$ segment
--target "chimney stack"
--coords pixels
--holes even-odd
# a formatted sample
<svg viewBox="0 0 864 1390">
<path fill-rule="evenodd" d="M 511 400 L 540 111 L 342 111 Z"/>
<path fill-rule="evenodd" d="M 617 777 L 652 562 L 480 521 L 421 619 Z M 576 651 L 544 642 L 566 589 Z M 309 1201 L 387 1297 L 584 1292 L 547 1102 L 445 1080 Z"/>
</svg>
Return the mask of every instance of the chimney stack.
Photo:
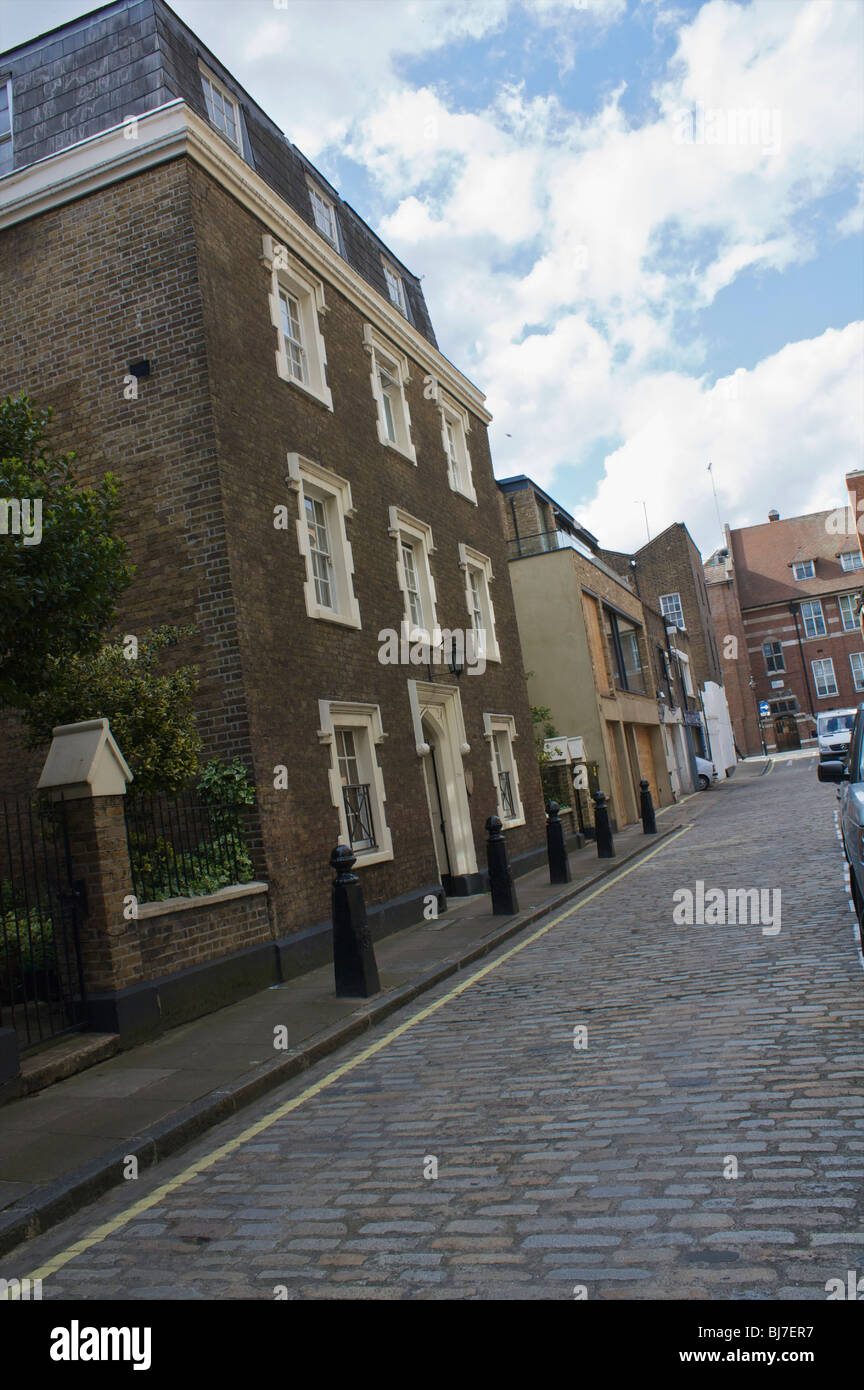
<svg viewBox="0 0 864 1390">
<path fill-rule="evenodd" d="M 774 522 L 780 520 L 780 512 L 775 508 L 773 508 L 769 511 L 768 516 L 769 522 Z"/>
</svg>

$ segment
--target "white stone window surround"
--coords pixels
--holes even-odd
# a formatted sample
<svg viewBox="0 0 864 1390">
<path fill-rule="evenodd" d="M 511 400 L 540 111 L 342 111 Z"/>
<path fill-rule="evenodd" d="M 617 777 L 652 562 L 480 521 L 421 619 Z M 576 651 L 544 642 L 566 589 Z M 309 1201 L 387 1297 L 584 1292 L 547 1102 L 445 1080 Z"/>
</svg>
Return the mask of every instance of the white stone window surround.
<svg viewBox="0 0 864 1390">
<path fill-rule="evenodd" d="M 489 744 L 491 773 L 498 806 L 498 814 L 505 829 L 525 824 L 525 818 L 520 788 L 518 767 L 514 750 L 514 742 L 518 735 L 514 716 L 506 714 L 483 713 L 484 736 Z M 498 732 L 506 735 L 510 764 L 509 770 L 511 775 L 511 792 L 516 812 L 514 817 L 505 819 L 502 813 L 503 809 L 495 751 L 494 736 Z"/>
<path fill-rule="evenodd" d="M 432 574 L 430 557 L 435 551 L 431 527 L 427 524 L 396 506 L 389 506 L 389 535 L 394 538 L 396 547 L 397 581 L 403 600 L 403 622 L 408 625 L 409 640 L 427 640 L 434 644 L 439 633 L 437 615 L 437 596 L 435 583 Z M 413 544 L 418 574 L 425 626 L 422 632 L 416 628 L 411 619 L 408 589 L 402 555 L 403 540 Z"/>
<path fill-rule="evenodd" d="M 379 441 L 386 447 L 394 450 L 417 466 L 416 450 L 411 439 L 411 421 L 405 386 L 411 380 L 407 357 L 367 322 L 363 329 L 364 349 L 370 355 L 371 363 L 370 377 L 373 397 L 376 405 L 376 416 Z M 385 420 L 385 412 L 378 365 L 382 360 L 395 368 L 401 406 L 397 412 L 399 419 L 395 421 L 397 437 L 395 441 L 388 437 Z"/>
<path fill-rule="evenodd" d="M 485 609 L 484 615 L 485 631 L 485 657 L 487 661 L 500 662 L 501 658 L 497 637 L 494 609 L 491 593 L 491 582 L 494 578 L 490 558 L 461 541 L 458 546 L 459 566 L 464 572 L 466 605 L 470 620 L 469 626 L 473 625 L 474 604 L 470 581 L 470 576 L 472 571 L 480 576 L 480 589 L 482 605 Z"/>
<path fill-rule="evenodd" d="M 271 287 L 269 297 L 271 322 L 276 330 L 277 342 L 275 357 L 277 374 L 288 383 L 333 410 L 332 394 L 326 382 L 326 349 L 318 315 L 327 311 L 323 285 L 284 245 L 268 234 L 262 236 L 262 259 L 271 274 Z M 280 289 L 287 290 L 296 300 L 299 308 L 308 376 L 307 383 L 300 382 L 290 370 L 283 335 Z"/>
<path fill-rule="evenodd" d="M 387 736 L 383 729 L 379 705 L 364 703 L 319 699 L 319 742 L 330 748 L 330 766 L 328 773 L 331 801 L 339 817 L 339 843 L 351 847 L 340 776 L 335 728 L 351 728 L 355 733 L 355 740 L 365 775 L 369 777 L 371 809 L 375 827 L 376 847 L 369 850 L 354 850 L 359 868 L 394 859 L 391 833 L 386 822 L 386 793 L 376 751 Z"/>
<path fill-rule="evenodd" d="M 441 421 L 442 440 L 448 469 L 448 482 L 452 491 L 466 499 L 476 506 L 478 501 L 473 483 L 473 474 L 470 453 L 468 447 L 468 436 L 470 429 L 470 419 L 468 413 L 451 398 L 441 391 L 440 385 L 436 382 L 436 392 Z M 453 466 L 447 431 L 448 421 L 453 429 L 461 467 L 459 471 Z M 463 476 L 459 477 L 460 470 Z"/>
<path fill-rule="evenodd" d="M 311 617 L 358 629 L 362 627 L 359 606 L 353 587 L 354 564 L 352 547 L 347 534 L 346 520 L 355 514 L 349 482 L 321 464 L 295 453 L 289 453 L 287 457 L 288 475 L 286 482 L 297 495 L 297 534 L 299 547 L 306 569 L 304 592 L 307 613 Z M 329 535 L 332 545 L 332 558 L 338 606 L 331 610 L 317 601 L 305 510 L 305 498 L 307 492 L 325 503 Z"/>
</svg>

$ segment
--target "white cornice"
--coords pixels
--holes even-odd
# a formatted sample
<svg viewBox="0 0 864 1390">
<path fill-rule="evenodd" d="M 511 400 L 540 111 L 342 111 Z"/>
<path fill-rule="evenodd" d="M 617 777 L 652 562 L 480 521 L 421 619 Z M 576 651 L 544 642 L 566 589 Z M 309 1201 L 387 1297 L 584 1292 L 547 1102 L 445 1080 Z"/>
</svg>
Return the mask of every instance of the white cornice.
<svg viewBox="0 0 864 1390">
<path fill-rule="evenodd" d="M 491 420 L 483 394 L 371 286 L 258 175 L 212 128 L 179 98 L 130 121 L 118 125 L 0 178 L 0 230 L 166 161 L 188 155 L 320 275 L 339 290 L 393 343 L 430 373 L 463 405 L 487 424 Z"/>
</svg>

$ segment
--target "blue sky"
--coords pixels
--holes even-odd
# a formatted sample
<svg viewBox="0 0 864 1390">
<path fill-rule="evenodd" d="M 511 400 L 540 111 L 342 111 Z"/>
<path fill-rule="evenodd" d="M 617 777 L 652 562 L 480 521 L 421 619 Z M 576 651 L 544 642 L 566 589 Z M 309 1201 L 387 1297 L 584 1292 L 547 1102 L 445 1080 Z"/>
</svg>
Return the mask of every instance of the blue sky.
<svg viewBox="0 0 864 1390">
<path fill-rule="evenodd" d="M 683 519 L 706 552 L 720 543 L 706 463 L 712 459 L 724 519 L 738 525 L 762 520 L 772 504 L 788 515 L 843 501 L 843 473 L 862 464 L 861 324 L 864 314 L 861 193 L 864 95 L 864 3 L 860 0 L 372 0 L 245 0 L 175 0 L 174 8 L 412 269 L 421 274 L 441 347 L 486 393 L 495 418 L 490 433 L 497 474 L 530 473 L 614 549 L 638 543 L 645 533 L 639 498 L 646 497 L 652 532 Z M 0 11 L 0 41 L 5 48 L 94 7 L 68 0 L 6 0 Z"/>
</svg>

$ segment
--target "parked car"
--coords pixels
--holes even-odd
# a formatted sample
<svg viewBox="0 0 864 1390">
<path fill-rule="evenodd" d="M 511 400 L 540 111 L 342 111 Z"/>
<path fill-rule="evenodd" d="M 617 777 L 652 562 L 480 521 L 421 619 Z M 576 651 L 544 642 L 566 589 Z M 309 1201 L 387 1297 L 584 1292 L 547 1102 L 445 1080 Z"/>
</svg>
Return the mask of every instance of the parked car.
<svg viewBox="0 0 864 1390">
<path fill-rule="evenodd" d="M 848 754 L 852 728 L 856 713 L 854 707 L 821 712 L 817 718 L 817 738 L 820 761 L 843 759 Z"/>
<path fill-rule="evenodd" d="M 717 769 L 714 763 L 697 756 L 695 759 L 697 774 L 697 785 L 699 790 L 707 790 L 718 777 Z"/>
<path fill-rule="evenodd" d="M 849 868 L 850 891 L 858 919 L 862 940 L 864 944 L 864 702 L 856 710 L 846 759 L 838 755 L 832 760 L 821 761 L 817 769 L 819 781 L 839 784 L 840 820 L 843 846 Z"/>
</svg>

